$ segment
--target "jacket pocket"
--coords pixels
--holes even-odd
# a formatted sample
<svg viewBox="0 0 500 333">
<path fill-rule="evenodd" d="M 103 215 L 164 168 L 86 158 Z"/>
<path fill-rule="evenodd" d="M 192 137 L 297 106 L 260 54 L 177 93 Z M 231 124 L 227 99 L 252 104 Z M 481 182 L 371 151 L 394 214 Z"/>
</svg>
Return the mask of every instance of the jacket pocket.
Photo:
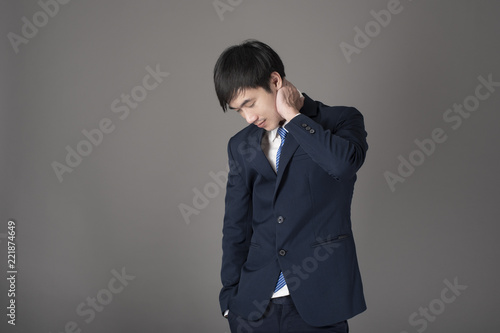
<svg viewBox="0 0 500 333">
<path fill-rule="evenodd" d="M 312 245 L 312 247 L 322 246 L 327 245 L 331 243 L 339 242 L 347 239 L 353 236 L 350 234 L 340 234 L 342 235 L 333 236 L 329 235 L 325 237 L 317 237 L 315 242 Z"/>
<path fill-rule="evenodd" d="M 252 242 L 249 247 L 249 251 L 244 266 L 248 271 L 257 270 L 265 266 L 270 263 L 273 259 L 273 257 L 263 249 L 260 244 Z"/>
</svg>

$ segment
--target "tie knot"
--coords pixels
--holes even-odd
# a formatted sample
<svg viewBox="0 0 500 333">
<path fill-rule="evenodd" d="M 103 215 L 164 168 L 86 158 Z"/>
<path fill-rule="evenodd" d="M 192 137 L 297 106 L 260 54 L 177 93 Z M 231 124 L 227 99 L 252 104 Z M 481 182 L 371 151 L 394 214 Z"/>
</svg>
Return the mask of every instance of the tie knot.
<svg viewBox="0 0 500 333">
<path fill-rule="evenodd" d="M 277 130 L 278 133 L 282 140 L 284 140 L 287 134 L 287 132 L 283 127 L 279 127 Z"/>
</svg>

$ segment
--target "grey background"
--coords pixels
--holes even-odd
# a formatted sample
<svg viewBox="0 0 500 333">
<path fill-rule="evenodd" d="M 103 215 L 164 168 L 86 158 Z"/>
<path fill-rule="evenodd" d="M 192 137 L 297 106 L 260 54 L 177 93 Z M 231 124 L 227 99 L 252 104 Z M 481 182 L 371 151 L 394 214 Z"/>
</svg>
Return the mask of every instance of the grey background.
<svg viewBox="0 0 500 333">
<path fill-rule="evenodd" d="M 498 124 L 499 87 L 455 130 L 442 118 L 446 110 L 475 92 L 479 75 L 500 82 L 498 1 L 401 1 L 402 9 L 349 63 L 341 52 L 340 42 L 354 44 L 355 26 L 362 28 L 373 19 L 369 11 L 386 9 L 389 1 L 231 1 L 231 9 L 218 16 L 212 1 L 72 1 L 61 8 L 16 54 L 6 35 L 11 32 L 21 35 L 23 15 L 33 23 L 33 15 L 42 9 L 36 1 L 1 1 L 1 116 L 0 269 L 6 272 L 7 245 L 5 235 L 9 218 L 17 221 L 17 326 L 7 325 L 7 294 L 6 273 L 0 273 L 1 332 L 62 332 L 71 320 L 84 332 L 229 332 L 226 321 L 220 315 L 218 300 L 224 191 L 209 174 L 227 171 L 226 140 L 247 124 L 235 113 L 222 114 L 212 85 L 212 68 L 223 49 L 250 37 L 270 44 L 283 57 L 288 79 L 313 98 L 331 105 L 354 105 L 364 114 L 370 147 L 365 165 L 359 172 L 351 215 L 369 310 L 349 321 L 352 332 L 497 332 L 500 325 L 498 310 L 499 287 L 498 246 L 499 187 Z M 429 138 L 433 129 L 442 127 L 448 138 L 392 192 L 383 176 L 386 171 L 397 173 L 399 154 L 406 158 L 417 148 L 413 140 Z M 109 118 L 115 127 L 71 173 L 65 173 L 60 183 L 50 163 L 65 161 L 67 144 L 75 149 L 84 136 L 81 131 L 95 129 L 102 118 Z M 110 109 L 113 101 L 142 83 L 147 66 L 156 67 L 170 74 L 123 120 Z M 79 304 L 98 294 L 121 268 L 134 277 L 88 324 L 76 311 Z M 427 324 L 411 325 L 408 318 L 420 309 L 438 304 L 447 279 L 468 287 Z M 186 221 L 180 213 L 180 204 L 192 206 L 196 191 L 206 189 L 212 192 L 204 207 Z"/>
</svg>

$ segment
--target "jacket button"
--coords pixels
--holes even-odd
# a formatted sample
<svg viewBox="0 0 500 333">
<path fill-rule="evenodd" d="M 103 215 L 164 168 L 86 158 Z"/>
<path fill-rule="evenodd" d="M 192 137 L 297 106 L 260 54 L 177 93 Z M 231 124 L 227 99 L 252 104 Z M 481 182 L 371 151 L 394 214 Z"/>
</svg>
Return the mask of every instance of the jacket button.
<svg viewBox="0 0 500 333">
<path fill-rule="evenodd" d="M 281 256 L 285 256 L 286 255 L 286 251 L 283 249 L 282 248 L 279 252 L 280 257 Z"/>
<path fill-rule="evenodd" d="M 305 129 L 309 131 L 311 128 L 312 127 L 309 126 L 305 127 Z"/>
<path fill-rule="evenodd" d="M 305 127 L 309 126 L 305 123 L 304 123 L 300 126 Z"/>
<path fill-rule="evenodd" d="M 309 133 L 310 132 L 312 134 L 316 133 L 315 132 L 315 130 L 314 129 L 310 129 Z"/>
<path fill-rule="evenodd" d="M 284 221 L 284 217 L 283 216 L 279 216 L 277 219 L 278 224 L 279 223 L 283 223 Z"/>
</svg>

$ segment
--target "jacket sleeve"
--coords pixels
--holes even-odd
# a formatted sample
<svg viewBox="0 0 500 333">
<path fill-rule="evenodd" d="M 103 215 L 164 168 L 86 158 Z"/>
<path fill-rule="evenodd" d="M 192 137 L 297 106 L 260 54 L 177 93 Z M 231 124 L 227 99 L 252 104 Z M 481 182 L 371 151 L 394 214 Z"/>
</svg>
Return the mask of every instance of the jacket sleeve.
<svg viewBox="0 0 500 333">
<path fill-rule="evenodd" d="M 354 176 L 365 160 L 366 152 L 368 148 L 366 140 L 367 135 L 364 126 L 364 122 L 362 114 L 356 109 L 352 107 L 344 107 L 338 116 L 334 116 L 335 111 L 327 109 L 322 111 L 321 120 L 321 124 L 303 114 L 300 114 L 292 119 L 285 127 L 290 134 L 292 134 L 301 147 L 310 155 L 311 159 L 320 165 L 326 172 L 337 180 L 349 179 Z M 327 113 L 331 111 L 331 115 Z"/>
<path fill-rule="evenodd" d="M 232 157 L 231 140 L 228 146 L 229 168 L 225 200 L 225 212 L 223 228 L 222 249 L 223 251 L 221 273 L 222 288 L 219 298 L 222 313 L 228 309 L 231 297 L 235 295 L 240 278 L 241 269 L 247 258 L 252 232 L 251 221 L 252 223 L 251 194 L 241 174 L 241 167 L 237 160 Z"/>
</svg>

